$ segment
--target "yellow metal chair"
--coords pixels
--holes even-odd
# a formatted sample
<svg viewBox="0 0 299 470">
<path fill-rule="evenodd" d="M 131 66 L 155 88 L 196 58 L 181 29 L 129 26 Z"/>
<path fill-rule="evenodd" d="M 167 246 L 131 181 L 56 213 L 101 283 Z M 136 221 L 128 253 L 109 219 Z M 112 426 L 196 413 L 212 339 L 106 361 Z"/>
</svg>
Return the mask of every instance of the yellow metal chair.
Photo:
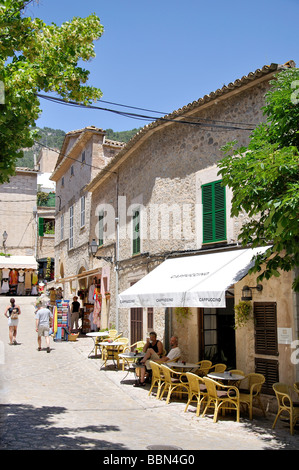
<svg viewBox="0 0 299 470">
<path fill-rule="evenodd" d="M 207 403 L 202 415 L 204 417 L 208 408 L 213 407 L 214 411 L 213 422 L 217 422 L 219 410 L 222 409 L 223 411 L 226 409 L 231 411 L 234 407 L 236 411 L 236 419 L 239 423 L 240 413 L 240 408 L 239 391 L 237 387 L 228 385 L 224 385 L 207 377 L 204 377 L 204 382 L 206 386 L 207 392 Z"/>
<path fill-rule="evenodd" d="M 188 400 L 184 411 L 186 412 L 189 406 L 192 401 L 197 401 L 196 416 L 198 417 L 200 413 L 200 411 L 201 405 L 203 401 L 207 396 L 207 391 L 203 378 L 202 378 L 195 374 L 187 371 L 186 375 L 188 382 Z"/>
<path fill-rule="evenodd" d="M 171 396 L 173 392 L 177 392 L 184 393 L 188 394 L 188 386 L 186 382 L 185 383 L 181 380 L 182 376 L 186 376 L 187 375 L 180 372 L 174 371 L 167 366 L 161 363 L 161 369 L 163 376 L 163 382 L 160 396 L 160 400 L 163 398 L 164 392 L 167 392 L 166 404 L 168 404 Z"/>
<path fill-rule="evenodd" d="M 247 379 L 248 383 L 248 388 L 244 390 L 245 389 L 240 389 L 240 404 L 244 404 L 248 407 L 249 413 L 249 419 L 252 420 L 253 414 L 253 403 L 257 401 L 262 411 L 264 416 L 266 417 L 266 415 L 260 396 L 262 386 L 265 381 L 265 377 L 261 374 L 255 373 L 251 373 L 246 375 L 242 381 Z"/>
<path fill-rule="evenodd" d="M 294 385 L 294 389 L 295 391 L 298 395 L 299 398 L 299 382 L 295 382 Z"/>
<path fill-rule="evenodd" d="M 274 429 L 278 419 L 280 417 L 281 413 L 285 412 L 289 414 L 290 424 L 290 432 L 292 436 L 294 432 L 294 426 L 297 420 L 299 420 L 299 403 L 295 404 L 292 399 L 290 393 L 290 388 L 287 384 L 281 383 L 273 383 L 273 389 L 275 393 L 277 399 L 278 405 L 278 411 L 273 424 L 272 428 Z"/>
<path fill-rule="evenodd" d="M 158 399 L 159 399 L 163 382 L 161 372 L 161 366 L 157 363 L 153 361 L 150 361 L 150 364 L 152 372 L 152 377 L 150 390 L 148 395 L 150 396 L 152 392 L 155 387 L 157 388 L 156 397 Z"/>
</svg>

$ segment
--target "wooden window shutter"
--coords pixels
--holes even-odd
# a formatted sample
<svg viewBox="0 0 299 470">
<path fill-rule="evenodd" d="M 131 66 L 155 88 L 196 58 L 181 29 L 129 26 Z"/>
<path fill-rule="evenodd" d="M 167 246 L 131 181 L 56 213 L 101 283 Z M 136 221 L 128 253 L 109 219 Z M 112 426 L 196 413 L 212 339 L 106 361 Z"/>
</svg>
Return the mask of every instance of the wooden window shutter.
<svg viewBox="0 0 299 470">
<path fill-rule="evenodd" d="M 140 214 L 139 210 L 136 210 L 133 215 L 133 255 L 136 254 L 140 253 Z"/>
<path fill-rule="evenodd" d="M 275 395 L 272 387 L 274 383 L 279 382 L 279 368 L 277 360 L 262 358 L 255 358 L 255 372 L 264 375 L 265 379 L 265 382 L 262 387 L 262 392 L 271 395 Z"/>
<path fill-rule="evenodd" d="M 44 236 L 44 219 L 43 217 L 39 217 L 38 222 L 38 235 L 42 237 Z"/>
<path fill-rule="evenodd" d="M 277 321 L 276 302 L 255 302 L 254 305 L 255 336 L 255 353 L 259 354 L 270 355 L 278 355 L 277 328 Z"/>
<path fill-rule="evenodd" d="M 226 240 L 226 211 L 225 188 L 222 186 L 221 181 L 216 181 L 202 186 L 203 221 L 203 243 L 208 243 Z"/>
<path fill-rule="evenodd" d="M 102 212 L 99 216 L 99 246 L 102 246 L 104 242 L 104 215 Z"/>
</svg>

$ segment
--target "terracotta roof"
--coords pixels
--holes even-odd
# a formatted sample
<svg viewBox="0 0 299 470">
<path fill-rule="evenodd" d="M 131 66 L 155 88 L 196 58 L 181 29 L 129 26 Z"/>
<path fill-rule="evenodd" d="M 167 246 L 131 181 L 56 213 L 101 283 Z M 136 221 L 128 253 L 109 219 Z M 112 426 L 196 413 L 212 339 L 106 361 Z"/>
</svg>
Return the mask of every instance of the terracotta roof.
<svg viewBox="0 0 299 470">
<path fill-rule="evenodd" d="M 87 190 L 92 190 L 96 187 L 98 182 L 104 175 L 107 176 L 107 169 L 111 168 L 131 149 L 144 137 L 151 131 L 158 127 L 171 123 L 171 120 L 178 120 L 187 114 L 214 100 L 218 99 L 227 95 L 256 81 L 285 69 L 296 67 L 295 61 L 291 60 L 282 65 L 273 63 L 269 65 L 264 65 L 261 69 L 257 69 L 255 72 L 251 72 L 247 75 L 228 84 L 208 94 L 197 100 L 192 102 L 177 110 L 145 126 L 136 134 L 131 139 L 126 145 L 109 163 L 105 168 L 105 172 L 100 172 L 87 187 Z"/>
</svg>

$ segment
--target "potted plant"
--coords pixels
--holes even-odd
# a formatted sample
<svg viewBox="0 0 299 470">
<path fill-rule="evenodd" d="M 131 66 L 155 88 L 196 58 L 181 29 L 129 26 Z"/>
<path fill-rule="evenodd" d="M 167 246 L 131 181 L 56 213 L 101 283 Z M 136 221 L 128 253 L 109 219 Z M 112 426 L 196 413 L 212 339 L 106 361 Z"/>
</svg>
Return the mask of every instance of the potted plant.
<svg viewBox="0 0 299 470">
<path fill-rule="evenodd" d="M 245 325 L 248 321 L 252 310 L 252 306 L 250 302 L 248 301 L 241 301 L 234 307 L 235 313 L 235 328 L 241 327 Z"/>
</svg>

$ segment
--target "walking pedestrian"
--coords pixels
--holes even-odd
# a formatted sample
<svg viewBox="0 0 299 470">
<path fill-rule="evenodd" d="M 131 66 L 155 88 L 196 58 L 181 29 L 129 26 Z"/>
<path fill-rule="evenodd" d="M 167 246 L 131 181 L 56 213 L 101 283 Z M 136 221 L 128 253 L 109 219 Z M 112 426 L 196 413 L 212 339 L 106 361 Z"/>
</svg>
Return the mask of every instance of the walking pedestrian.
<svg viewBox="0 0 299 470">
<path fill-rule="evenodd" d="M 47 353 L 50 353 L 50 339 L 49 335 L 50 325 L 50 319 L 52 323 L 53 315 L 51 311 L 48 307 L 48 302 L 44 300 L 39 304 L 39 307 L 35 314 L 36 324 L 36 330 L 38 334 L 38 351 L 41 351 L 41 337 L 44 336 L 46 341 Z"/>
<path fill-rule="evenodd" d="M 71 305 L 71 331 L 73 331 L 73 328 L 75 324 L 75 329 L 78 330 L 79 328 L 79 319 L 80 303 L 78 302 L 78 298 L 79 297 L 75 296 L 73 297 L 73 301 Z"/>
<path fill-rule="evenodd" d="M 10 305 L 6 308 L 4 315 L 8 318 L 9 334 L 9 344 L 12 345 L 16 345 L 17 343 L 16 338 L 17 334 L 17 330 L 19 319 L 19 315 L 21 314 L 21 310 L 19 306 L 15 304 L 15 299 L 11 297 L 10 301 Z"/>
</svg>

